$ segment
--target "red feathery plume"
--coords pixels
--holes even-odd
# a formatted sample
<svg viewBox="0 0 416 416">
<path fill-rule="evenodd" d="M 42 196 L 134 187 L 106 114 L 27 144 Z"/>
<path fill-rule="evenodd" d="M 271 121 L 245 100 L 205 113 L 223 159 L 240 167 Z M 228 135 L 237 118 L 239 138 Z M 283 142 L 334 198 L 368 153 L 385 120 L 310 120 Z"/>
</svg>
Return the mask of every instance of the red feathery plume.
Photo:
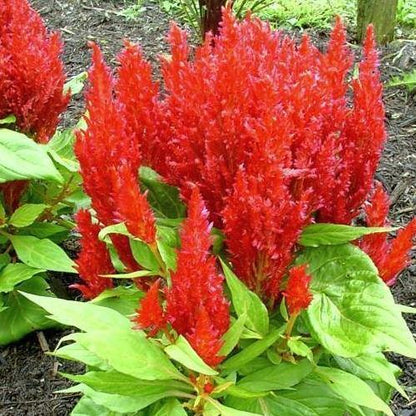
<svg viewBox="0 0 416 416">
<path fill-rule="evenodd" d="M 3 0 L 0 9 L 0 119 L 12 114 L 16 116 L 16 124 L 19 130 L 31 136 L 37 141 L 43 143 L 47 142 L 56 129 L 60 115 L 67 105 L 69 98 L 69 94 L 64 94 L 63 89 L 65 78 L 63 63 L 60 57 L 62 52 L 62 43 L 59 34 L 48 32 L 40 15 L 31 8 L 27 0 Z"/>
<path fill-rule="evenodd" d="M 83 283 L 71 285 L 72 288 L 80 289 L 85 299 L 91 299 L 97 297 L 103 290 L 113 288 L 112 280 L 101 276 L 105 274 L 111 274 L 115 273 L 110 257 L 107 250 L 106 244 L 98 239 L 100 228 L 97 224 L 93 224 L 91 216 L 87 210 L 82 210 L 77 213 L 76 218 L 78 230 L 81 234 L 81 251 L 76 261 L 78 272 Z"/>
<path fill-rule="evenodd" d="M 181 248 L 178 253 L 177 266 L 177 271 L 171 274 L 171 287 L 166 296 L 167 300 L 167 319 L 178 333 L 185 336 L 188 340 L 192 340 L 196 352 L 208 363 L 215 363 L 222 358 L 210 354 L 216 351 L 214 346 L 222 344 L 221 337 L 228 329 L 230 320 L 229 313 L 229 305 L 223 293 L 223 278 L 217 271 L 214 257 L 208 253 L 212 243 L 210 234 L 211 226 L 208 221 L 208 213 L 198 190 L 194 187 L 188 207 L 188 218 L 185 220 L 181 234 Z M 199 334 L 202 338 L 200 343 L 195 339 Z"/>
<path fill-rule="evenodd" d="M 290 315 L 297 315 L 301 311 L 307 309 L 313 298 L 309 288 L 311 277 L 306 271 L 307 267 L 306 265 L 294 266 L 289 271 L 289 276 L 286 288 L 283 294 L 286 300 L 286 304 Z"/>
<path fill-rule="evenodd" d="M 416 236 L 416 217 L 406 227 L 399 231 L 394 239 L 389 239 L 387 233 L 380 233 L 364 236 L 358 243 L 361 249 L 369 255 L 378 269 L 381 277 L 389 286 L 394 284 L 399 273 L 401 273 L 409 263 L 410 259 L 410 252 L 413 245 L 413 241 Z M 383 227 L 391 225 L 387 219 L 390 202 L 388 194 L 384 189 L 382 183 L 376 183 L 374 192 L 370 202 L 365 205 L 364 210 L 367 226 L 374 227 Z"/>
<path fill-rule="evenodd" d="M 155 218 L 145 195 L 140 192 L 138 181 L 137 172 L 132 171 L 129 165 L 123 163 L 115 170 L 114 185 L 114 200 L 116 213 L 117 217 L 120 222 L 125 222 L 128 231 L 134 236 L 149 244 L 155 244 L 156 238 Z"/>
<path fill-rule="evenodd" d="M 152 285 L 140 303 L 140 309 L 137 310 L 137 315 L 134 319 L 139 329 L 145 329 L 149 331 L 149 336 L 151 337 L 155 336 L 158 332 L 166 326 L 166 318 L 159 299 L 159 294 L 161 279 L 157 279 Z"/>
</svg>

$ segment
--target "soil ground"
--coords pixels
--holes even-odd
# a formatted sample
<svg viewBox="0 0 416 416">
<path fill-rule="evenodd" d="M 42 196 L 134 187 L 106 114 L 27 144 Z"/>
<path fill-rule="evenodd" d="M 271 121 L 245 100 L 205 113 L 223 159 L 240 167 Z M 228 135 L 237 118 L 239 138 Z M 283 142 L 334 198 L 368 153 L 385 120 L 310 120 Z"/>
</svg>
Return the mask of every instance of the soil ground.
<svg viewBox="0 0 416 416">
<path fill-rule="evenodd" d="M 42 15 L 50 28 L 61 31 L 65 44 L 64 60 L 70 77 L 79 74 L 89 66 L 89 52 L 86 41 L 91 40 L 99 43 L 108 59 L 112 64 L 124 37 L 141 44 L 147 57 L 153 62 L 157 61 L 157 55 L 166 51 L 164 39 L 170 19 L 153 3 L 146 2 L 146 9 L 137 20 L 129 20 L 118 14 L 126 5 L 123 0 L 33 0 L 32 4 Z M 68 382 L 58 375 L 56 371 L 78 371 L 80 366 L 69 363 L 59 363 L 53 358 L 44 354 L 36 334 L 32 334 L 20 342 L 0 350 L 0 416 L 67 416 L 78 399 L 74 396 L 58 395 L 53 392 L 69 386 Z M 385 99 L 389 137 L 379 171 L 380 178 L 391 193 L 393 203 L 390 217 L 394 225 L 404 224 L 416 214 L 416 97 L 398 88 L 385 90 Z M 416 67 L 416 42 L 400 40 L 381 50 L 381 64 L 384 81 L 404 70 Z M 392 358 L 404 370 L 400 382 L 407 388 L 410 399 L 409 403 L 396 394 L 393 399 L 392 408 L 396 416 L 416 416 L 416 362 L 402 357 Z M 400 277 L 392 291 L 398 303 L 416 307 L 416 264 L 412 264 Z M 74 124 L 83 112 L 83 101 L 80 95 L 72 101 L 69 112 L 63 121 L 67 125 Z M 63 333 L 54 331 L 46 331 L 43 335 L 52 351 Z M 412 332 L 416 334 L 416 315 L 407 315 L 406 319 Z M 313 32 L 311 36 L 319 42 L 327 39 L 327 34 Z"/>
</svg>

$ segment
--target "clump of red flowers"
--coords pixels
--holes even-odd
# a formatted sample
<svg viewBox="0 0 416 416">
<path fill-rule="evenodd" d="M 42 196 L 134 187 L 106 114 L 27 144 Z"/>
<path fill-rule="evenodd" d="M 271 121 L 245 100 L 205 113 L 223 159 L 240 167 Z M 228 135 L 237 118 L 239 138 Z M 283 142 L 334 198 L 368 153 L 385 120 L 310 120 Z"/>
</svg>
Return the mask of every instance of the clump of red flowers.
<svg viewBox="0 0 416 416">
<path fill-rule="evenodd" d="M 389 238 L 386 233 L 380 233 L 364 236 L 359 243 L 360 247 L 371 257 L 378 269 L 381 277 L 388 285 L 393 285 L 399 273 L 403 271 L 410 263 L 410 251 L 413 246 L 413 242 L 416 237 L 416 217 L 409 224 L 398 232 L 396 238 Z M 390 224 L 387 218 L 390 204 L 389 196 L 381 183 L 377 183 L 374 192 L 370 201 L 366 204 L 364 209 L 366 224 L 371 227 L 388 227 Z"/>
<path fill-rule="evenodd" d="M 69 98 L 69 94 L 64 94 L 63 89 L 66 78 L 62 61 L 60 57 L 62 52 L 62 43 L 59 34 L 48 32 L 40 15 L 32 8 L 27 0 L 2 0 L 0 10 L 0 119 L 12 114 L 16 117 L 16 125 L 19 130 L 31 136 L 37 141 L 43 143 L 47 142 L 56 129 L 60 115 L 67 105 Z"/>
</svg>

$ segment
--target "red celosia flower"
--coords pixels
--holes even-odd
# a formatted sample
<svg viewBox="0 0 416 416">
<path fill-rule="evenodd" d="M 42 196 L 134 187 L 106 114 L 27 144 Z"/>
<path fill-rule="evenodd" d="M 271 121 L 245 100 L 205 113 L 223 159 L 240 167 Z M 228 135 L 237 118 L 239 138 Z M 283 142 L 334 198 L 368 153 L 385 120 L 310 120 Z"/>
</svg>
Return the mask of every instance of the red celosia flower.
<svg viewBox="0 0 416 416">
<path fill-rule="evenodd" d="M 90 87 L 86 96 L 88 113 L 87 124 L 87 129 L 78 132 L 75 150 L 80 163 L 85 192 L 91 197 L 93 207 L 100 222 L 107 226 L 124 220 L 128 228 L 133 234 L 147 242 L 154 242 L 155 236 L 154 219 L 146 200 L 139 190 L 138 170 L 140 163 L 140 154 L 137 144 L 137 138 L 132 132 L 125 117 L 125 105 L 114 97 L 114 82 L 109 69 L 105 64 L 100 50 L 97 45 L 92 44 L 93 54 L 93 65 L 89 73 Z M 132 255 L 127 236 L 113 235 L 112 240 L 121 260 L 128 270 L 138 270 L 139 266 Z"/>
<path fill-rule="evenodd" d="M 223 343 L 223 342 L 219 336 L 218 331 L 213 325 L 211 318 L 203 305 L 201 306 L 196 317 L 196 322 L 192 331 L 188 333 L 187 338 L 192 347 L 207 364 L 213 367 L 217 366 L 223 361 L 224 357 L 218 355 Z"/>
<path fill-rule="evenodd" d="M 166 318 L 159 299 L 159 293 L 161 281 L 159 278 L 152 285 L 140 303 L 140 308 L 137 312 L 137 315 L 134 320 L 140 329 L 145 329 L 149 331 L 149 335 L 150 337 L 154 336 L 162 329 L 166 326 Z"/>
<path fill-rule="evenodd" d="M 399 273 L 409 264 L 410 258 L 410 252 L 413 245 L 413 241 L 416 236 L 416 217 L 403 229 L 399 231 L 395 239 L 389 239 L 387 233 L 380 233 L 364 236 L 359 242 L 359 247 L 369 255 L 378 269 L 381 277 L 389 286 L 394 284 Z M 388 195 L 381 184 L 377 183 L 371 200 L 365 207 L 366 222 L 368 226 L 375 227 L 389 226 L 390 224 L 387 219 L 390 203 Z"/>
<path fill-rule="evenodd" d="M 209 249 L 212 243 L 210 233 L 211 227 L 207 221 L 208 213 L 197 189 L 194 187 L 188 208 L 188 218 L 185 220 L 181 234 L 181 248 L 178 253 L 177 266 L 177 271 L 171 274 L 171 287 L 167 293 L 167 319 L 176 331 L 187 338 L 204 361 L 213 365 L 219 363 L 222 359 L 217 354 L 222 344 L 221 338 L 228 328 L 230 320 L 229 315 L 229 305 L 223 293 L 223 278 L 216 270 L 215 257 L 209 254 Z"/>
<path fill-rule="evenodd" d="M 114 197 L 115 209 L 118 220 L 125 223 L 128 230 L 132 235 L 140 239 L 148 244 L 155 244 L 156 238 L 155 218 L 145 195 L 141 193 L 138 184 L 137 172 L 133 172 L 127 164 L 123 163 L 115 171 L 115 176 L 113 181 L 114 185 Z"/>
<path fill-rule="evenodd" d="M 97 224 L 93 224 L 90 213 L 87 211 L 83 210 L 78 212 L 76 218 L 78 230 L 81 234 L 81 245 L 82 249 L 78 258 L 76 261 L 78 272 L 83 283 L 81 284 L 75 284 L 71 286 L 80 290 L 86 299 L 96 298 L 103 290 L 113 288 L 112 280 L 101 276 L 105 274 L 111 274 L 115 273 L 109 254 L 107 250 L 106 244 L 98 239 L 100 228 Z"/>
<path fill-rule="evenodd" d="M 311 277 L 306 271 L 307 267 L 306 265 L 294 266 L 289 271 L 289 276 L 286 288 L 283 294 L 286 300 L 286 304 L 290 315 L 295 315 L 308 307 L 311 302 L 313 297 L 309 288 Z"/>
<path fill-rule="evenodd" d="M 62 43 L 58 34 L 48 32 L 40 15 L 31 8 L 27 0 L 2 0 L 0 10 L 0 119 L 11 114 L 16 116 L 18 129 L 25 133 L 33 136 L 36 141 L 44 143 L 51 137 L 57 126 L 60 115 L 67 105 L 69 98 L 69 94 L 64 94 L 63 89 L 65 78 L 63 64 L 60 58 L 62 50 Z"/>
</svg>

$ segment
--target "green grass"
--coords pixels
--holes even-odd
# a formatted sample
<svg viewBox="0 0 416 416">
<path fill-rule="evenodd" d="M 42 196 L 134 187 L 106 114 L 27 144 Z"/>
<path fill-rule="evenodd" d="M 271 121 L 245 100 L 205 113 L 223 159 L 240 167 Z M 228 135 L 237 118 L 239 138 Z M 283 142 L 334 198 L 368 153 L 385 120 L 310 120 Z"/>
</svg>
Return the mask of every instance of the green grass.
<svg viewBox="0 0 416 416">
<path fill-rule="evenodd" d="M 144 2 L 143 0 L 134 0 L 136 1 L 127 0 L 126 2 L 125 0 L 126 7 L 121 10 L 118 14 L 124 17 L 128 20 L 135 20 L 145 11 Z"/>
</svg>

